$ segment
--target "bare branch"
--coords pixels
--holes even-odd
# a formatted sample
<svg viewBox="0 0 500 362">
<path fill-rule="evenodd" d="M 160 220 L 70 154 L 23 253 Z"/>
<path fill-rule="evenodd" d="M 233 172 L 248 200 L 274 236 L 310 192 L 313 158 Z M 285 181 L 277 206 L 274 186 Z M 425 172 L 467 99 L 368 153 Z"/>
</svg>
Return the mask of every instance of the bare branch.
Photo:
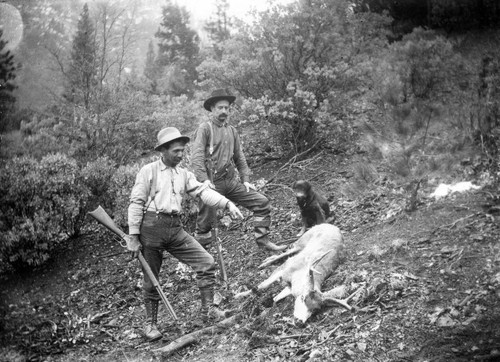
<svg viewBox="0 0 500 362">
<path fill-rule="evenodd" d="M 316 148 L 320 141 L 318 140 L 313 146 L 306 150 L 294 156 L 286 163 L 277 170 L 273 177 L 272 177 L 267 181 L 265 185 L 266 185 L 274 181 L 279 173 L 280 172 L 285 168 L 290 165 L 291 165 L 300 157 L 308 153 L 314 149 Z"/>
</svg>

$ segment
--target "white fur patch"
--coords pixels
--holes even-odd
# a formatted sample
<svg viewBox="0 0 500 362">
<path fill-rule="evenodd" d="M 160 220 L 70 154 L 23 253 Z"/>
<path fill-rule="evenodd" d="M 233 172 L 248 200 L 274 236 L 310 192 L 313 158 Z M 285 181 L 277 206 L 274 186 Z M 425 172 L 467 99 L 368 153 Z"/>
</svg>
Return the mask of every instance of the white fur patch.
<svg viewBox="0 0 500 362">
<path fill-rule="evenodd" d="M 295 299 L 294 312 L 294 317 L 302 322 L 306 322 L 312 314 L 310 310 L 307 307 L 304 301 L 304 296 L 300 296 Z"/>
</svg>

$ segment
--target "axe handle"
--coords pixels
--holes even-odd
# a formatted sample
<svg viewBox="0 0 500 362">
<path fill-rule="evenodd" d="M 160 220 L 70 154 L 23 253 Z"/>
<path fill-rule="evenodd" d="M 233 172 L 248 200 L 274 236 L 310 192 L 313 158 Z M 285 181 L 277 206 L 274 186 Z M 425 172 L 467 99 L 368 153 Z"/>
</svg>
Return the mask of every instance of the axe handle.
<svg viewBox="0 0 500 362">
<path fill-rule="evenodd" d="M 226 285 L 228 281 L 228 280 L 226 268 L 222 253 L 221 239 L 218 236 L 218 228 L 216 227 L 212 229 L 214 241 L 216 248 L 218 257 L 218 261 L 221 271 L 221 276 L 222 280 Z"/>
<path fill-rule="evenodd" d="M 218 262 L 221 270 L 221 278 L 224 284 L 227 285 L 228 281 L 227 273 L 225 264 L 222 253 L 222 249 L 220 240 L 218 236 L 218 218 L 216 212 L 213 220 L 212 229 L 212 236 L 214 244 L 216 248 L 218 258 Z M 209 175 L 209 179 L 213 186 L 214 184 L 214 176 L 215 172 L 214 167 L 214 163 L 210 157 L 211 165 Z M 213 146 L 211 143 L 211 149 Z M 210 151 L 211 154 L 214 151 Z"/>
</svg>

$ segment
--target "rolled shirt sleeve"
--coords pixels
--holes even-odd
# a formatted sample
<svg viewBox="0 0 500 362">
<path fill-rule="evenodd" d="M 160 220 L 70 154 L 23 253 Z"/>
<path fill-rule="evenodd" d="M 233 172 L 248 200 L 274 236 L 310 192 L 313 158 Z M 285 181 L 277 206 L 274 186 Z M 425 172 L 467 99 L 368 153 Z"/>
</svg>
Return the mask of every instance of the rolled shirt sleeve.
<svg viewBox="0 0 500 362">
<path fill-rule="evenodd" d="M 198 181 L 195 176 L 192 172 L 186 170 L 187 176 L 187 180 L 186 185 L 188 194 L 192 197 L 200 197 L 203 203 L 209 206 L 220 208 L 225 208 L 230 200 L 225 197 L 214 190 L 208 187 L 203 187 L 204 185 Z"/>
</svg>

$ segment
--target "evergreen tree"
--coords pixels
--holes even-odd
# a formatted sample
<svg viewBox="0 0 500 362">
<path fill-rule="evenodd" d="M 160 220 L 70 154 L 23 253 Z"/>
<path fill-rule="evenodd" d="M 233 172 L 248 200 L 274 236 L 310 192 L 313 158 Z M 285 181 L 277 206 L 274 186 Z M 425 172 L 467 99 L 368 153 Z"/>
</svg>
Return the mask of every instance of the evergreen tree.
<svg viewBox="0 0 500 362">
<path fill-rule="evenodd" d="M 88 6 L 84 4 L 83 9 L 78 22 L 77 31 L 72 43 L 71 60 L 69 73 L 69 77 L 71 100 L 78 104 L 83 103 L 87 110 L 90 106 L 91 96 L 97 84 L 96 73 L 97 73 L 96 58 L 96 53 L 95 30 L 91 22 Z"/>
<path fill-rule="evenodd" d="M 146 54 L 146 58 L 144 70 L 144 77 L 148 79 L 151 85 L 151 91 L 156 94 L 157 91 L 158 79 L 160 75 L 160 71 L 158 65 L 156 61 L 156 55 L 154 50 L 154 46 L 152 41 L 150 41 L 148 46 L 148 50 Z"/>
<path fill-rule="evenodd" d="M 12 93 L 16 87 L 13 82 L 16 76 L 15 72 L 17 68 L 14 62 L 14 55 L 8 50 L 4 50 L 7 43 L 6 41 L 2 39 L 3 35 L 3 31 L 0 27 L 0 130 L 4 130 L 8 127 L 7 116 L 10 110 L 12 109 L 15 102 L 15 98 Z"/>
<path fill-rule="evenodd" d="M 228 0 L 216 0 L 216 10 L 214 15 L 207 23 L 204 30 L 208 32 L 208 36 L 211 41 L 217 56 L 220 59 L 222 55 L 222 51 L 219 45 L 230 38 L 230 29 L 232 25 L 231 20 L 228 14 L 229 5 Z"/>
<path fill-rule="evenodd" d="M 168 92 L 172 95 L 177 96 L 183 94 L 192 94 L 194 90 L 194 83 L 197 78 L 196 66 L 199 64 L 198 53 L 199 55 L 199 38 L 196 32 L 189 27 L 190 16 L 186 9 L 177 5 L 170 0 L 167 0 L 167 4 L 162 8 L 162 21 L 159 29 L 155 35 L 159 40 L 158 53 L 158 64 L 162 67 L 168 67 L 169 80 L 170 86 Z"/>
</svg>

